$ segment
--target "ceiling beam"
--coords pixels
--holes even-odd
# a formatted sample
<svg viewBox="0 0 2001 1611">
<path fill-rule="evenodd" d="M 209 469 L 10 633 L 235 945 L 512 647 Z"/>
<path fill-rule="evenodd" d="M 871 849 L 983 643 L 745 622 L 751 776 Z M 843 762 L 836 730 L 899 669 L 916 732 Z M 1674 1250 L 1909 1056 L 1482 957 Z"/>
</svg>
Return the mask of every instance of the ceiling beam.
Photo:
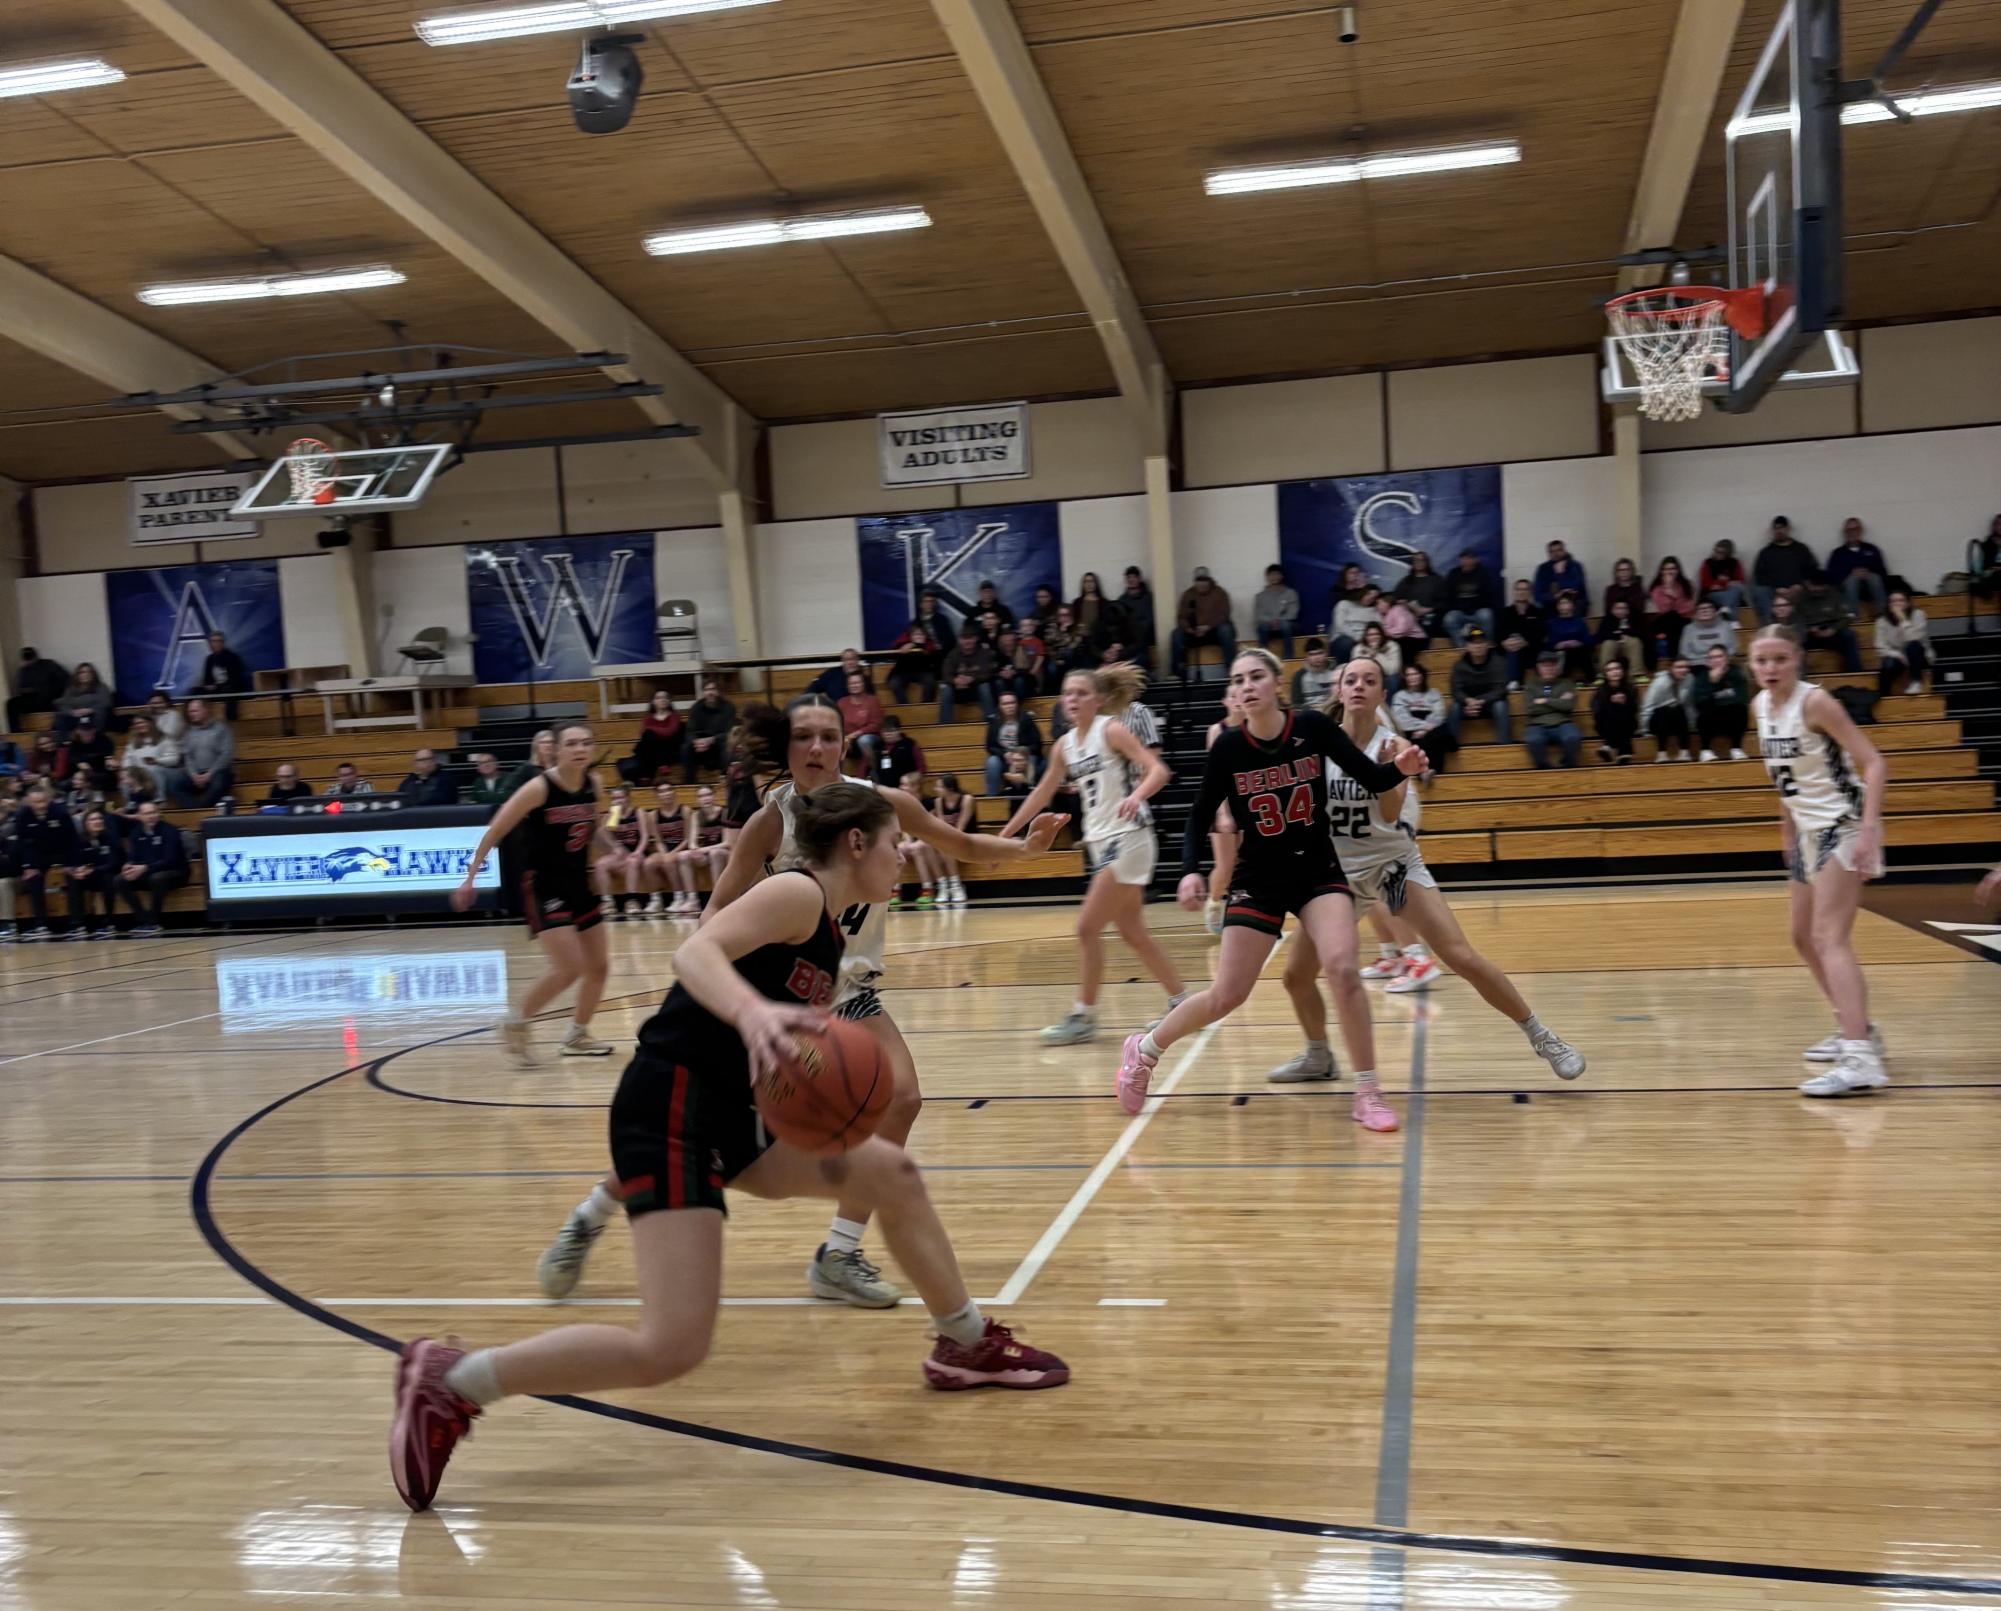
<svg viewBox="0 0 2001 1611">
<path fill-rule="evenodd" d="M 1744 0 L 1682 0 L 1624 239 L 1623 252 L 1630 253 L 1673 244 L 1744 9 Z M 1617 284 L 1621 292 L 1658 284 L 1663 274 L 1659 266 L 1621 268 Z"/>
<path fill-rule="evenodd" d="M 629 362 L 605 371 L 619 382 L 642 380 L 662 386 L 663 395 L 636 404 L 655 424 L 687 424 L 702 432 L 687 442 L 719 488 L 749 486 L 758 425 L 724 391 L 271 0 L 125 0 L 129 9 L 188 52 L 556 335 L 570 351 L 624 353 Z"/>
<path fill-rule="evenodd" d="M 220 368 L 102 305 L 63 286 L 11 257 L 0 256 L 0 334 L 121 394 L 150 391 L 175 391 L 228 377 Z M 220 429 L 202 433 L 228 461 L 271 456 L 248 436 Z M 178 420 L 198 421 L 210 418 L 198 406 L 163 405 L 160 411 Z"/>
<path fill-rule="evenodd" d="M 1155 457 L 1167 451 L 1172 384 L 1084 177 L 1007 0 L 932 0 L 933 8 L 1101 338 L 1121 393 L 1137 414 L 1145 453 Z"/>
</svg>

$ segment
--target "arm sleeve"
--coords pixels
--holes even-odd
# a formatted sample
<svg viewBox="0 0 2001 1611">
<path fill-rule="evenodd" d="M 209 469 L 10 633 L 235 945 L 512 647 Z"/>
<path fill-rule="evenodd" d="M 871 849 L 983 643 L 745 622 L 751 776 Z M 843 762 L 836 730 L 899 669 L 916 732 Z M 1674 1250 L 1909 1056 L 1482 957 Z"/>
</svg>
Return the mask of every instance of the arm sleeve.
<svg viewBox="0 0 2001 1611">
<path fill-rule="evenodd" d="M 1200 791 L 1185 824 L 1182 842 L 1182 876 L 1199 871 L 1200 850 L 1208 836 L 1208 827 L 1227 797 L 1228 763 L 1222 757 L 1223 745 L 1220 741 L 1207 751 Z"/>
<path fill-rule="evenodd" d="M 1345 774 L 1376 796 L 1385 793 L 1406 781 L 1403 773 L 1394 764 L 1372 760 L 1358 748 L 1339 724 L 1329 717 L 1317 712 L 1301 712 L 1298 716 L 1297 732 L 1335 762 Z"/>
</svg>

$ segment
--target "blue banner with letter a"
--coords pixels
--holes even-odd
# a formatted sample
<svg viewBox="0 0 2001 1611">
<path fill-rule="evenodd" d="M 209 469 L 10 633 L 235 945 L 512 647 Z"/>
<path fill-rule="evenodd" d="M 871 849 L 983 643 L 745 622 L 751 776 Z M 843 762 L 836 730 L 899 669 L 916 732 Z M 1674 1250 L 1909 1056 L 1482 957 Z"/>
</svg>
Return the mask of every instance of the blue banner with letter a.
<svg viewBox="0 0 2001 1611">
<path fill-rule="evenodd" d="M 143 703 L 157 687 L 180 696 L 200 677 L 211 631 L 221 631 L 252 672 L 282 668 L 286 662 L 278 560 L 272 559 L 108 571 L 104 578 L 107 613 L 113 639 L 115 695 L 120 706 Z"/>
<path fill-rule="evenodd" d="M 1440 576 L 1455 566 L 1460 553 L 1471 549 L 1497 580 L 1503 570 L 1503 522 L 1500 467 L 1471 467 L 1284 483 L 1278 486 L 1280 562 L 1302 601 L 1302 621 L 1320 625 L 1331 617 L 1330 592 L 1349 563 L 1354 563 L 1387 592 L 1408 573 L 1412 555 L 1422 550 Z"/>
<path fill-rule="evenodd" d="M 865 649 L 889 648 L 917 613 L 919 596 L 927 591 L 937 595 L 941 609 L 955 625 L 971 614 L 981 582 L 992 580 L 1017 618 L 1033 613 L 1035 587 L 1046 584 L 1064 597 L 1058 505 L 1046 502 L 858 519 L 857 525 Z"/>
<path fill-rule="evenodd" d="M 651 662 L 656 659 L 653 533 L 634 533 L 614 536 L 498 542 L 467 547 L 467 580 L 476 677 L 483 683 L 589 678 L 594 664 Z"/>
</svg>

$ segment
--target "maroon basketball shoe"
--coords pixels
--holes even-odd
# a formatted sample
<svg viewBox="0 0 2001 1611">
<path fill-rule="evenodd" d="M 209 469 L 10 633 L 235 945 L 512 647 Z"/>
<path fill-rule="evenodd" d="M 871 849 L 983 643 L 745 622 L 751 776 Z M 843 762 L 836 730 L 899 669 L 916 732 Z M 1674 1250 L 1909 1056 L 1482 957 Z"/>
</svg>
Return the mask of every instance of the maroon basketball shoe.
<svg viewBox="0 0 2001 1611">
<path fill-rule="evenodd" d="M 399 1358 L 395 1394 L 396 1410 L 389 1441 L 390 1468 L 398 1492 L 412 1512 L 429 1508 L 454 1449 L 471 1431 L 471 1422 L 482 1413 L 479 1407 L 460 1397 L 445 1384 L 444 1375 L 466 1350 L 433 1339 L 419 1338 L 405 1345 Z"/>
<path fill-rule="evenodd" d="M 1070 1379 L 1069 1369 L 1059 1357 L 1019 1342 L 1007 1327 L 988 1317 L 982 1339 L 973 1345 L 964 1345 L 942 1335 L 922 1367 L 927 1383 L 936 1389 L 952 1391 L 992 1386 L 1020 1389 L 1040 1389 L 1062 1385 Z"/>
</svg>

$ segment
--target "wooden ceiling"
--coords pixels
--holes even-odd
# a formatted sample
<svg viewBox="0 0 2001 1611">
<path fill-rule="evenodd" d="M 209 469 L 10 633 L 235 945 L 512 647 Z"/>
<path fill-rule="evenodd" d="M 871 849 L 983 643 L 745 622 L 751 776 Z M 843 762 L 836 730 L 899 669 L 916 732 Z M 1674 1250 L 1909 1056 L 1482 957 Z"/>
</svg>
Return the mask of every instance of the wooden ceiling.
<svg viewBox="0 0 2001 1611">
<path fill-rule="evenodd" d="M 1363 43 L 1340 45 L 1332 6 L 1261 0 L 1013 0 L 1013 8 L 1173 378 L 1182 384 L 1589 347 L 1630 207 L 1678 5 L 1638 0 L 1362 0 Z M 1114 385 L 1100 342 L 926 0 L 795 0 L 648 27 L 644 102 L 624 133 L 592 140 L 574 129 L 562 93 L 574 46 L 564 35 L 432 50 L 410 28 L 434 0 L 236 0 L 282 8 L 758 418 L 780 420 L 986 398 L 1104 393 Z M 0 104 L 0 250 L 230 371 L 300 352 L 377 347 L 398 319 L 418 338 L 549 353 L 548 331 L 115 0 L 10 0 L 0 14 L 0 61 L 100 53 L 131 75 L 118 86 Z M 1851 130 L 1848 159 L 1853 314 L 1867 321 L 1986 308 L 2001 301 L 2001 110 Z M 0 475 L 35 481 L 179 467 L 213 452 L 149 419 L 50 417 L 44 410 L 101 400 L 106 390 L 0 339 Z M 1215 165 L 1456 142 L 1490 135 L 1520 140 L 1522 164 L 1473 173 L 1210 199 L 1200 180 Z M 778 202 L 817 210 L 919 201 L 937 225 L 907 234 L 656 261 L 639 250 L 643 232 L 756 215 Z M 153 310 L 133 296 L 149 281 L 374 260 L 395 263 L 409 282 L 389 290 L 261 304 Z M 1942 9 L 1898 84 L 2001 75 L 2001 0 L 1960 0 Z M 1682 227 L 1685 242 L 1721 237 L 1721 122 L 1766 34 L 1775 0 L 1752 0 Z M 1847 0 L 1849 68 L 1869 66 L 1916 0 Z M 486 435 L 546 434 L 562 417 L 496 416 Z M 641 423 L 620 404 L 575 429 Z"/>
</svg>

